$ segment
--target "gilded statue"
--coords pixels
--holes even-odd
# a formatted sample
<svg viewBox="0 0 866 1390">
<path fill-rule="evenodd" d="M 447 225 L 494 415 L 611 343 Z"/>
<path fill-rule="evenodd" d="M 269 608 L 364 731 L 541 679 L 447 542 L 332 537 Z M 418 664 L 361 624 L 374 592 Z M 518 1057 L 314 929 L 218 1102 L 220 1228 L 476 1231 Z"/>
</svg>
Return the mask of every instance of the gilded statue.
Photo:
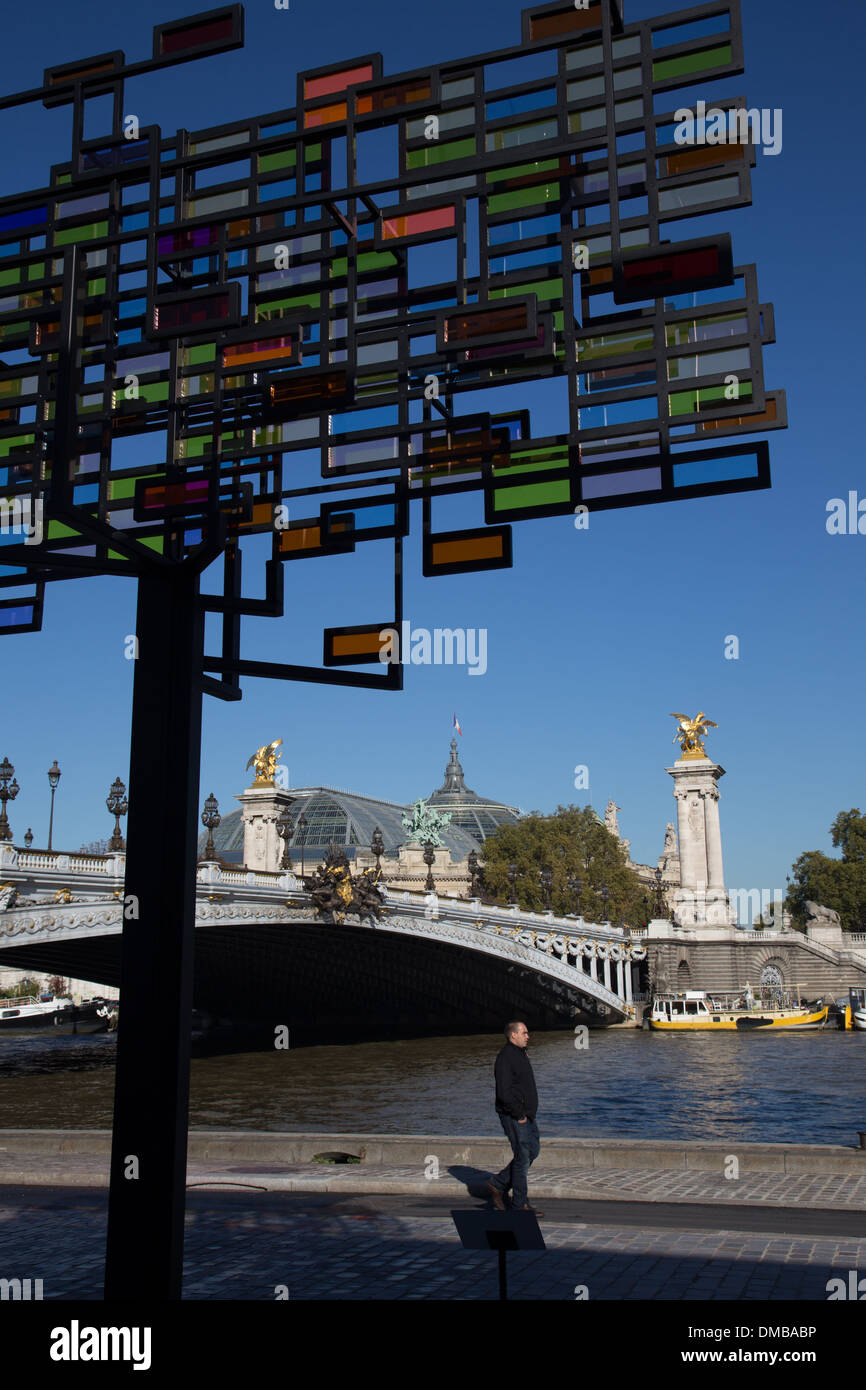
<svg viewBox="0 0 866 1390">
<path fill-rule="evenodd" d="M 279 747 L 284 741 L 280 738 L 267 745 L 262 746 L 250 758 L 246 766 L 247 771 L 251 766 L 255 766 L 256 776 L 254 785 L 274 785 L 275 776 L 279 755 Z"/>
<path fill-rule="evenodd" d="M 681 748 L 681 758 L 686 759 L 707 759 L 707 754 L 702 739 L 706 736 L 710 727 L 719 727 L 715 722 L 707 719 L 703 712 L 699 712 L 693 720 L 681 713 L 671 713 L 671 716 L 679 721 L 678 731 L 674 738 L 673 742 L 680 742 Z"/>
</svg>

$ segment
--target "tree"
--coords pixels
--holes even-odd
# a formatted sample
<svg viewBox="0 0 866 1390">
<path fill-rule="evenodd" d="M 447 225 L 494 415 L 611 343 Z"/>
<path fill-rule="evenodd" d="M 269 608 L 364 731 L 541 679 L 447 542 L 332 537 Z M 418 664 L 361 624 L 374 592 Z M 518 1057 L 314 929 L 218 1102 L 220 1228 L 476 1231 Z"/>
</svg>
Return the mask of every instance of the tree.
<svg viewBox="0 0 866 1390">
<path fill-rule="evenodd" d="M 46 986 L 46 990 L 48 990 L 57 997 L 63 997 L 67 995 L 67 982 L 65 978 L 58 975 L 53 975 L 48 980 Z"/>
<path fill-rule="evenodd" d="M 622 917 L 632 926 L 644 921 L 643 901 L 646 890 L 633 870 L 628 869 L 626 852 L 620 841 L 605 828 L 591 807 L 559 806 L 552 817 L 533 812 L 515 824 L 503 825 L 483 843 L 484 885 L 488 898 L 504 905 L 512 900 L 508 875 L 509 865 L 515 863 L 518 874 L 514 890 L 519 905 L 526 910 L 543 911 L 546 905 L 546 894 L 540 871 L 547 869 L 552 872 L 551 905 L 556 916 L 575 912 L 575 894 L 568 884 L 569 878 L 582 880 L 581 911 L 585 918 L 599 922 L 604 918 L 601 888 L 608 888 L 607 918 L 617 924 Z"/>
<path fill-rule="evenodd" d="M 16 983 L 0 988 L 0 998 L 16 998 L 30 996 L 37 996 L 44 990 L 40 980 L 35 977 L 25 977 Z"/>
<path fill-rule="evenodd" d="M 810 900 L 839 912 L 844 931 L 863 930 L 866 919 L 866 817 L 862 816 L 858 808 L 838 813 L 830 829 L 832 844 L 842 850 L 841 859 L 832 858 L 819 851 L 805 851 L 792 866 L 791 883 L 785 905 L 799 928 L 804 928 L 807 920 L 806 901 Z"/>
</svg>

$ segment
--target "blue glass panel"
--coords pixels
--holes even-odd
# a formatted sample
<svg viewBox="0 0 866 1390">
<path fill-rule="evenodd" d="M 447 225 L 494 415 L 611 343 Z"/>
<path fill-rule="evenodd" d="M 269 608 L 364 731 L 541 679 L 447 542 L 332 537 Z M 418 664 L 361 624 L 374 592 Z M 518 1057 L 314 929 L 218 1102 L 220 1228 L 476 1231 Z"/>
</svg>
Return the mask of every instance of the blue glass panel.
<svg viewBox="0 0 866 1390">
<path fill-rule="evenodd" d="M 555 104 L 555 89 L 548 88 L 538 92 L 528 93 L 487 103 L 486 110 L 487 118 L 491 120 L 512 115 L 518 115 L 526 112 L 545 108 Z"/>
<path fill-rule="evenodd" d="M 737 455 L 729 458 L 718 458 L 696 461 L 680 465 L 675 464 L 673 470 L 675 487 L 689 486 L 705 483 L 712 483 L 758 477 L 758 461 L 755 456 Z"/>
</svg>

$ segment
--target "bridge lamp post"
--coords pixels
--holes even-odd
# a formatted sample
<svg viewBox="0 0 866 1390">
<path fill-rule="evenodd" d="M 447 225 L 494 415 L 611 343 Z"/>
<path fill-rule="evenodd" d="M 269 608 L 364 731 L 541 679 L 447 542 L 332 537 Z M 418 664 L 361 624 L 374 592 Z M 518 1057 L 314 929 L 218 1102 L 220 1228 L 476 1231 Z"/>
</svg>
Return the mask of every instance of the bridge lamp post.
<svg viewBox="0 0 866 1390">
<path fill-rule="evenodd" d="M 208 831 L 208 838 L 202 858 L 202 862 L 212 861 L 216 859 L 216 853 L 213 838 L 213 831 L 221 822 L 217 800 L 212 793 L 204 802 L 204 809 L 201 817 L 202 823 Z"/>
<path fill-rule="evenodd" d="M 467 864 L 470 874 L 470 890 L 473 897 L 478 897 L 478 856 L 475 851 L 471 851 L 467 857 Z"/>
<path fill-rule="evenodd" d="M 371 850 L 376 859 L 376 866 L 377 880 L 381 875 L 381 858 L 385 851 L 385 847 L 380 827 L 375 827 L 371 841 Z"/>
<path fill-rule="evenodd" d="M 301 858 L 302 862 L 301 867 L 302 871 L 301 876 L 303 881 L 305 876 L 304 853 L 307 827 L 308 823 L 307 819 L 302 812 L 297 821 L 298 832 L 301 838 Z"/>
<path fill-rule="evenodd" d="M 29 850 L 32 845 L 34 836 L 31 828 L 29 826 L 24 838 L 25 847 Z"/>
<path fill-rule="evenodd" d="M 603 916 L 603 920 L 605 923 L 609 923 L 608 912 L 608 900 L 610 895 L 609 890 L 604 884 L 601 889 L 601 893 Z"/>
<path fill-rule="evenodd" d="M 112 785 L 106 803 L 109 813 L 115 816 L 115 828 L 109 843 L 109 851 L 123 851 L 125 847 L 120 831 L 119 817 L 127 814 L 128 808 L 128 802 L 126 798 L 126 788 L 121 779 L 117 778 Z"/>
<path fill-rule="evenodd" d="M 575 902 L 575 914 L 579 919 L 581 916 L 581 900 L 583 885 L 583 880 L 579 877 L 572 876 L 568 877 L 568 886 L 570 891 L 574 894 Z"/>
<path fill-rule="evenodd" d="M 510 899 L 509 906 L 517 906 L 515 891 L 518 874 L 517 865 L 513 862 L 509 864 L 507 875 L 510 893 Z"/>
<path fill-rule="evenodd" d="M 12 837 L 6 811 L 7 801 L 13 800 L 17 797 L 20 787 L 14 777 L 15 767 L 9 762 L 8 757 L 4 757 L 3 761 L 0 765 L 0 802 L 2 802 L 2 812 L 0 812 L 0 841 L 10 841 Z"/>
<path fill-rule="evenodd" d="M 52 849 L 53 818 L 54 800 L 55 794 L 61 775 L 61 771 L 55 758 L 52 766 L 47 772 L 51 791 L 50 816 L 49 823 L 48 846 L 47 846 L 49 853 Z"/>
<path fill-rule="evenodd" d="M 435 892 L 435 882 L 432 875 L 432 868 L 435 858 L 434 847 L 431 841 L 427 841 L 424 846 L 424 852 L 423 857 L 428 870 L 425 885 L 425 890 L 429 892 Z"/>
<path fill-rule="evenodd" d="M 553 872 L 550 867 L 546 867 L 538 872 L 544 897 L 545 910 L 549 912 L 551 911 Z"/>
<path fill-rule="evenodd" d="M 283 850 L 280 863 L 280 870 L 291 870 L 293 867 L 289 851 L 289 841 L 294 831 L 294 821 L 286 805 L 282 811 L 276 823 L 277 832 L 283 843 Z"/>
<path fill-rule="evenodd" d="M 663 878 L 660 866 L 655 872 L 656 888 L 656 916 L 661 919 L 663 908 Z"/>
</svg>

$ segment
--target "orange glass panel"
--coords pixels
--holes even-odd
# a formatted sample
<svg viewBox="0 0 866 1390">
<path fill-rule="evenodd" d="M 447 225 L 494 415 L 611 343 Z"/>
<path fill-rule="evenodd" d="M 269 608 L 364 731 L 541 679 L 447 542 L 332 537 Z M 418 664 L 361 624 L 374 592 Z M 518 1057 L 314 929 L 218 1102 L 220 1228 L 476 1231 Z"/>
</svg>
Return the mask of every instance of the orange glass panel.
<svg viewBox="0 0 866 1390">
<path fill-rule="evenodd" d="M 432 99 L 432 90 L 430 82 L 423 80 L 413 82 L 393 84 L 386 87 L 378 88 L 371 92 L 360 94 L 356 97 L 356 110 L 360 114 L 399 107 L 419 101 Z"/>
<path fill-rule="evenodd" d="M 673 175 L 713 166 L 723 162 L 741 160 L 745 149 L 740 143 L 713 147 L 700 147 L 667 156 L 667 175 Z"/>
<path fill-rule="evenodd" d="M 530 36 L 532 40 L 554 37 L 580 31 L 589 28 L 598 28 L 601 24 L 600 4 L 595 3 L 587 10 L 577 10 L 573 7 L 550 14 L 533 16 L 530 21 Z"/>
<path fill-rule="evenodd" d="M 295 349 L 294 339 L 282 337 L 273 339 L 227 345 L 222 350 L 222 365 L 227 368 L 292 357 Z"/>
<path fill-rule="evenodd" d="M 369 64 L 335 73 L 306 79 L 304 86 L 304 97 L 307 101 L 345 91 L 349 86 L 359 84 L 372 79 L 374 75 L 373 67 Z"/>
<path fill-rule="evenodd" d="M 380 634 L 383 629 L 374 629 L 367 632 L 361 633 L 331 634 L 329 644 L 331 657 L 337 658 L 378 656 L 383 646 L 383 640 Z"/>
<path fill-rule="evenodd" d="M 321 400 L 326 402 L 347 395 L 349 385 L 346 370 L 337 370 L 331 372 L 308 375 L 289 376 L 283 381 L 270 387 L 270 400 L 272 405 L 277 406 L 283 404 Z"/>
<path fill-rule="evenodd" d="M 279 539 L 279 549 L 281 553 L 295 553 L 307 550 L 320 549 L 322 545 L 320 525 L 316 524 L 305 527 L 299 527 L 295 529 L 288 529 L 282 532 Z"/>
<path fill-rule="evenodd" d="M 512 334 L 516 337 L 529 331 L 528 308 L 526 304 L 505 305 L 500 309 L 452 315 L 445 320 L 445 342 L 471 341 L 475 337 L 485 337 L 492 334 Z"/>
<path fill-rule="evenodd" d="M 313 128 L 323 125 L 347 120 L 347 103 L 342 103 L 321 107 L 305 113 L 304 122 L 305 128 Z"/>
<path fill-rule="evenodd" d="M 432 557 L 434 565 L 446 565 L 504 558 L 504 536 L 500 533 L 493 533 L 488 536 L 438 542 L 434 541 L 432 545 Z"/>
<path fill-rule="evenodd" d="M 777 404 L 775 399 L 768 397 L 765 410 L 759 413 L 745 416 L 715 420 L 709 420 L 702 422 L 702 429 L 705 431 L 730 428 L 732 426 L 753 426 L 756 430 L 777 420 Z"/>
<path fill-rule="evenodd" d="M 49 86 L 65 85 L 86 77 L 114 71 L 117 66 L 116 60 L 112 57 L 110 60 L 66 70 L 62 72 L 52 72 L 49 78 Z"/>
</svg>

